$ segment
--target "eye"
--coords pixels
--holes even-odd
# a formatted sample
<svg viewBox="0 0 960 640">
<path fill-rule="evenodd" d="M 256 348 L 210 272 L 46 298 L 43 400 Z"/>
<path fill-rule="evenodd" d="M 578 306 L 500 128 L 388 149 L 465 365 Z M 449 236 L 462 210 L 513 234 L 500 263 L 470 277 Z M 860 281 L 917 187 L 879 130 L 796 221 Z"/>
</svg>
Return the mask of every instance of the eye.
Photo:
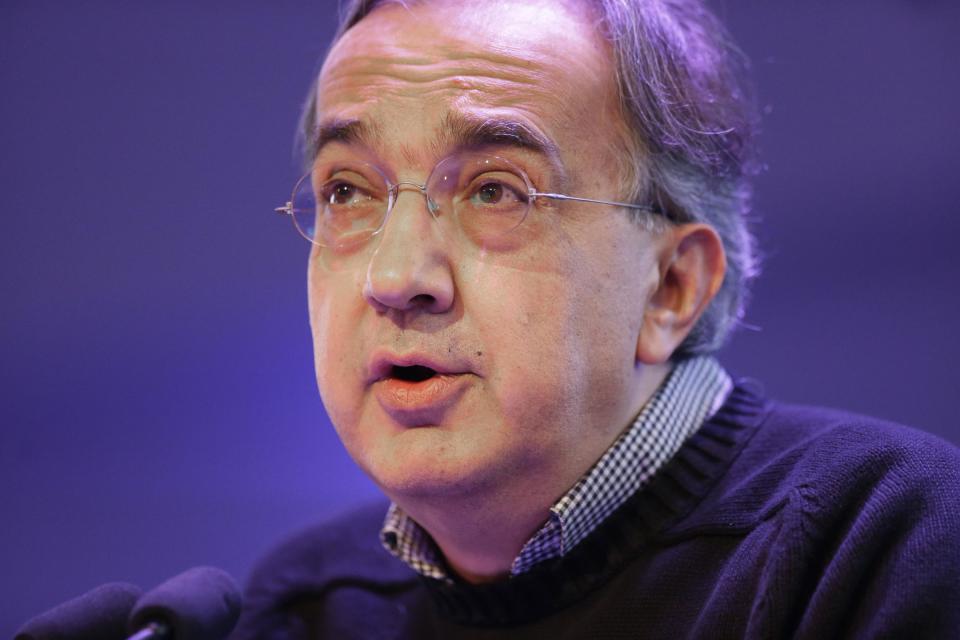
<svg viewBox="0 0 960 640">
<path fill-rule="evenodd" d="M 511 231 L 523 221 L 530 207 L 530 184 L 523 172 L 504 159 L 484 157 L 469 157 L 453 168 L 459 170 L 458 191 L 452 199 L 452 211 L 463 231 L 475 242 L 483 244 Z"/>
<path fill-rule="evenodd" d="M 521 195 L 515 188 L 498 180 L 484 180 L 474 189 L 470 197 L 471 202 L 476 206 L 487 207 L 497 207 L 508 206 L 525 203 L 527 199 L 525 195 Z"/>
<path fill-rule="evenodd" d="M 337 181 L 324 186 L 322 193 L 322 199 L 326 202 L 337 205 L 348 205 L 356 202 L 364 197 L 363 192 L 356 186 L 347 182 Z"/>
<path fill-rule="evenodd" d="M 486 204 L 494 204 L 499 203 L 504 194 L 503 186 L 497 183 L 489 182 L 480 187 L 477 193 L 478 200 Z"/>
</svg>

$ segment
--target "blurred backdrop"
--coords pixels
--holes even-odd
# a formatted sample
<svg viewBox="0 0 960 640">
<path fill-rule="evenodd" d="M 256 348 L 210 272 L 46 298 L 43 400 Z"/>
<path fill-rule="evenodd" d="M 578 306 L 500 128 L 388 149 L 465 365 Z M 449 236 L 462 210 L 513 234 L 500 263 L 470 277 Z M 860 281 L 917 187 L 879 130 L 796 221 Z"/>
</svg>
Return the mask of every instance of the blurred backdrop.
<svg viewBox="0 0 960 640">
<path fill-rule="evenodd" d="M 257 556 L 288 532 L 376 495 L 376 489 L 351 464 L 330 427 L 314 387 L 305 298 L 306 243 L 271 209 L 285 200 L 298 171 L 291 149 L 299 106 L 336 23 L 336 2 L 65 2 L 0 1 L 0 555 L 0 636 L 8 637 L 25 618 L 107 580 L 127 580 L 149 587 L 196 563 L 219 565 L 243 580 Z M 758 378 L 777 399 L 841 407 L 910 424 L 960 444 L 955 408 L 958 396 L 958 222 L 960 6 L 949 1 L 865 0 L 844 2 L 729 0 L 715 4 L 752 62 L 764 115 L 761 143 L 767 168 L 757 181 L 756 226 L 767 258 L 747 319 L 754 329 L 739 332 L 721 359 L 734 374 Z"/>
</svg>

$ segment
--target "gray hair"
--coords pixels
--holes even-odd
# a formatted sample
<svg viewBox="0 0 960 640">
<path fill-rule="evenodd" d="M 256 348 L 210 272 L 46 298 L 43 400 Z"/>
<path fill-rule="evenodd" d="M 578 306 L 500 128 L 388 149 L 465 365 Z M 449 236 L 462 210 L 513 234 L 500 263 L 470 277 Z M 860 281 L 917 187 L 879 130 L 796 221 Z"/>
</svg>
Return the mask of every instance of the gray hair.
<svg viewBox="0 0 960 640">
<path fill-rule="evenodd" d="M 753 98 L 744 79 L 747 60 L 733 43 L 725 28 L 700 0 L 577 0 L 596 12 L 599 30 L 612 46 L 622 111 L 629 133 L 626 162 L 631 202 L 655 203 L 668 219 L 676 223 L 699 222 L 710 225 L 721 237 L 728 265 L 721 288 L 693 329 L 673 355 L 674 359 L 717 351 L 744 315 L 750 280 L 759 272 L 755 240 L 747 225 L 752 193 L 750 179 L 756 170 L 753 142 L 757 121 Z M 341 21 L 333 43 L 381 4 L 405 2 L 401 0 L 349 0 L 341 12 Z M 308 141 L 315 126 L 316 88 L 313 84 L 301 119 L 301 135 Z"/>
</svg>

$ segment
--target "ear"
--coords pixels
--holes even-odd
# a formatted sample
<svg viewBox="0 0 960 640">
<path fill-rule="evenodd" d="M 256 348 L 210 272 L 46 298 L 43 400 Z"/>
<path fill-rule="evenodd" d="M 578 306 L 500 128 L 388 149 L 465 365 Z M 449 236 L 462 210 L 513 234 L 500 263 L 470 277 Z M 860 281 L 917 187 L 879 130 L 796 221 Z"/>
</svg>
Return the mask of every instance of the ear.
<svg viewBox="0 0 960 640">
<path fill-rule="evenodd" d="M 636 357 L 638 361 L 647 364 L 661 364 L 667 361 L 691 331 L 721 286 L 726 268 L 726 259 L 721 239 L 712 227 L 702 224 L 687 224 L 669 228 L 663 232 L 658 254 L 660 273 L 659 285 L 649 298 L 644 313 L 644 320 L 638 340 Z"/>
</svg>

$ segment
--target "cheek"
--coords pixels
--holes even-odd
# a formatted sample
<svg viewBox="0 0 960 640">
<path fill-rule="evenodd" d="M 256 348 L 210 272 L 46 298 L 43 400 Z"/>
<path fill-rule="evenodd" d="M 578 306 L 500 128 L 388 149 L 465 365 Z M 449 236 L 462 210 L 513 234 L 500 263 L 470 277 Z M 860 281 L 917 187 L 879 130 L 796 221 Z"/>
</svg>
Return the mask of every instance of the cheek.
<svg viewBox="0 0 960 640">
<path fill-rule="evenodd" d="M 538 269 L 496 269 L 479 275 L 473 283 L 473 291 L 464 291 L 466 314 L 475 325 L 486 349 L 483 358 L 484 369 L 489 373 L 489 382 L 507 418 L 516 423 L 527 423 L 531 414 L 562 412 L 569 398 L 575 395 L 582 376 L 583 335 L 578 304 L 574 298 L 570 280 L 564 269 L 543 270 L 544 261 L 540 260 Z"/>
<path fill-rule="evenodd" d="M 339 424 L 356 411 L 359 394 L 358 380 L 362 377 L 362 365 L 349 355 L 364 352 L 356 342 L 361 334 L 355 330 L 357 323 L 357 311 L 361 308 L 362 298 L 356 277 L 346 273 L 330 273 L 312 261 L 308 277 L 309 315 L 313 344 L 316 377 L 321 396 L 334 424 Z"/>
<path fill-rule="evenodd" d="M 486 296 L 486 300 L 497 300 L 495 311 L 482 299 L 476 312 L 483 315 L 485 332 L 495 345 L 495 380 L 506 411 L 521 414 L 538 411 L 558 415 L 580 414 L 592 411 L 604 403 L 620 401 L 635 372 L 636 343 L 655 271 L 648 240 L 632 225 L 593 237 L 591 243 L 566 245 L 554 255 L 539 257 L 536 269 L 509 271 L 487 285 L 497 294 Z M 594 249 L 599 246 L 607 249 L 599 252 Z"/>
</svg>

